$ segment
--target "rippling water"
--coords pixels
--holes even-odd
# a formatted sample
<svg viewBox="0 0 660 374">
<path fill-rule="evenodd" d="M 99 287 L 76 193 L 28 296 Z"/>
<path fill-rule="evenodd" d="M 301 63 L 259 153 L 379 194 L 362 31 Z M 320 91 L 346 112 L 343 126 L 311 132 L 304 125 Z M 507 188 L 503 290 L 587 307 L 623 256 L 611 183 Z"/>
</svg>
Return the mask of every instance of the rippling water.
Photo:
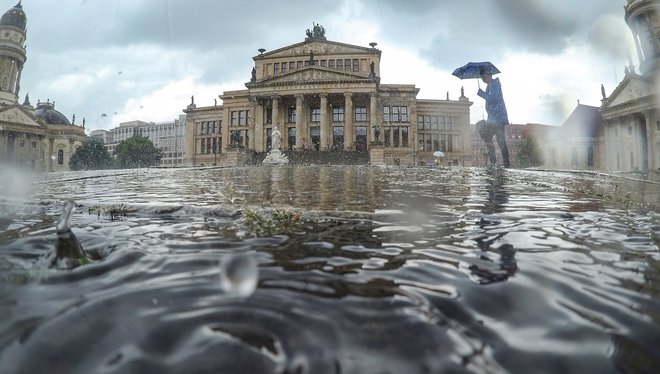
<svg viewBox="0 0 660 374">
<path fill-rule="evenodd" d="M 254 167 L 230 169 L 133 170 L 32 175 L 4 173 L 0 209 L 0 373 L 321 373 L 556 372 L 569 373 L 652 372 L 660 367 L 660 184 L 586 174 L 516 170 L 494 171 L 464 168 Z M 57 220 L 67 199 L 77 202 L 70 228 L 95 261 L 71 270 L 51 270 L 43 259 L 55 249 Z"/>
</svg>

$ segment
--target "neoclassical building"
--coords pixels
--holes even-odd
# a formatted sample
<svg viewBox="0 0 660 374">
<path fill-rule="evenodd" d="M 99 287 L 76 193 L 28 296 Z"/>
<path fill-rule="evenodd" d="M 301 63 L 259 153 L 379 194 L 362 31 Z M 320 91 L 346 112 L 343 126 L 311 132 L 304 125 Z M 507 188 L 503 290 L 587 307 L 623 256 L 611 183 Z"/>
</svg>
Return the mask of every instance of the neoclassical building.
<svg viewBox="0 0 660 374">
<path fill-rule="evenodd" d="M 36 108 L 31 105 L 27 94 L 22 105 L 18 102 L 22 69 L 27 59 L 25 47 L 27 20 L 20 1 L 17 5 L 7 11 L 0 19 L 0 162 L 16 164 L 23 168 L 48 171 L 69 170 L 68 163 L 76 148 L 81 145 L 84 139 L 84 119 L 82 127 L 74 125 L 61 113 L 55 110 L 55 102 L 38 102 Z"/>
<path fill-rule="evenodd" d="M 263 49 L 254 57 L 251 78 L 245 85 L 246 89 L 225 92 L 219 96 L 223 104 L 197 108 L 193 97 L 186 110 L 186 147 L 184 165 L 235 165 L 241 163 L 241 154 L 271 150 L 273 129 L 277 127 L 282 136 L 280 144 L 283 151 L 331 152 L 338 150 L 352 152 L 370 152 L 371 164 L 394 164 L 411 165 L 431 160 L 433 151 L 442 150 L 446 155 L 446 160 L 464 165 L 471 165 L 470 149 L 469 108 L 472 103 L 462 94 L 457 100 L 432 100 L 417 99 L 419 89 L 413 84 L 382 84 L 380 73 L 381 52 L 374 43 L 366 47 L 327 40 L 322 26 L 314 25 L 302 42 L 267 52 Z"/>
<path fill-rule="evenodd" d="M 632 32 L 637 52 L 640 73 L 636 73 L 634 67 L 628 67 L 624 78 L 608 98 L 602 89 L 603 101 L 600 109 L 603 119 L 605 151 L 602 168 L 609 171 L 638 172 L 660 171 L 660 117 L 659 113 L 660 103 L 660 66 L 660 5 L 657 0 L 628 0 L 625 9 L 625 19 Z"/>
</svg>

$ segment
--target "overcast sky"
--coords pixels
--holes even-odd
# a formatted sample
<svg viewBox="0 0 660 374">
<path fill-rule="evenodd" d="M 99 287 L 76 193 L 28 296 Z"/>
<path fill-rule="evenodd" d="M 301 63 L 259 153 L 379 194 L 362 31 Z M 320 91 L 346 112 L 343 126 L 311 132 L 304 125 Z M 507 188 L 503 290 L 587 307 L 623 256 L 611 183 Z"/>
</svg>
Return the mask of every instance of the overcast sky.
<svg viewBox="0 0 660 374">
<path fill-rule="evenodd" d="M 470 108 L 473 123 L 485 116 L 483 101 L 477 96 L 478 80 L 461 80 L 451 75 L 453 70 L 469 61 L 492 61 L 501 71 L 500 78 L 512 123 L 561 124 L 578 103 L 600 106 L 601 82 L 609 95 L 622 78 L 631 55 L 633 64 L 638 65 L 629 30 L 624 20 L 624 0 L 316 0 L 310 1 L 230 0 L 25 0 L 21 3 L 27 16 L 27 61 L 22 74 L 20 103 L 28 92 L 32 104 L 49 99 L 56 102 L 56 109 L 71 119 L 75 113 L 77 125 L 86 117 L 86 129 L 110 129 L 125 121 L 138 120 L 153 122 L 172 121 L 181 114 L 193 95 L 198 106 L 212 105 L 222 91 L 245 89 L 258 48 L 272 50 L 303 41 L 313 22 L 323 24 L 328 40 L 364 46 L 376 41 L 382 52 L 381 83 L 414 84 L 421 90 L 417 98 L 440 99 L 457 99 L 462 85 L 466 94 L 475 104 Z M 3 13 L 15 5 L 18 0 L 0 0 Z"/>
</svg>

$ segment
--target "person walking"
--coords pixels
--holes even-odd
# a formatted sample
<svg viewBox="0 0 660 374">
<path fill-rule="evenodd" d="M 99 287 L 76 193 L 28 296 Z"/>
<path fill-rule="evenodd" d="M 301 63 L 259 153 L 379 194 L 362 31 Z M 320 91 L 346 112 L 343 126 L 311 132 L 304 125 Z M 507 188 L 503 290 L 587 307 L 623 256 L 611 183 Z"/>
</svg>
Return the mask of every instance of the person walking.
<svg viewBox="0 0 660 374">
<path fill-rule="evenodd" d="M 488 157 L 490 166 L 496 166 L 496 155 L 492 137 L 495 136 L 502 155 L 503 166 L 509 169 L 510 165 L 509 151 L 506 143 L 505 130 L 505 125 L 509 125 L 508 115 L 504 101 L 499 78 L 493 79 L 491 70 L 483 69 L 479 73 L 482 80 L 487 86 L 485 91 L 479 88 L 477 94 L 485 100 L 485 106 L 488 117 L 486 122 L 480 121 L 477 125 L 480 137 L 486 142 L 488 153 Z"/>
</svg>

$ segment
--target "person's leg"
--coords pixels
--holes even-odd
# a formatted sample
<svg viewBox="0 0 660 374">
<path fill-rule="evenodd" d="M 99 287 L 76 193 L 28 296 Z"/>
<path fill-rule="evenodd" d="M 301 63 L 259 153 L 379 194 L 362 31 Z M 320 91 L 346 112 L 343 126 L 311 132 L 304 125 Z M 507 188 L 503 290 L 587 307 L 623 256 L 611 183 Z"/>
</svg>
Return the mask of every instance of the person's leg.
<svg viewBox="0 0 660 374">
<path fill-rule="evenodd" d="M 503 163 L 504 167 L 509 168 L 510 166 L 510 160 L 508 148 L 506 141 L 505 130 L 505 124 L 494 124 L 494 128 L 496 129 L 495 136 L 502 155 Z"/>
</svg>

